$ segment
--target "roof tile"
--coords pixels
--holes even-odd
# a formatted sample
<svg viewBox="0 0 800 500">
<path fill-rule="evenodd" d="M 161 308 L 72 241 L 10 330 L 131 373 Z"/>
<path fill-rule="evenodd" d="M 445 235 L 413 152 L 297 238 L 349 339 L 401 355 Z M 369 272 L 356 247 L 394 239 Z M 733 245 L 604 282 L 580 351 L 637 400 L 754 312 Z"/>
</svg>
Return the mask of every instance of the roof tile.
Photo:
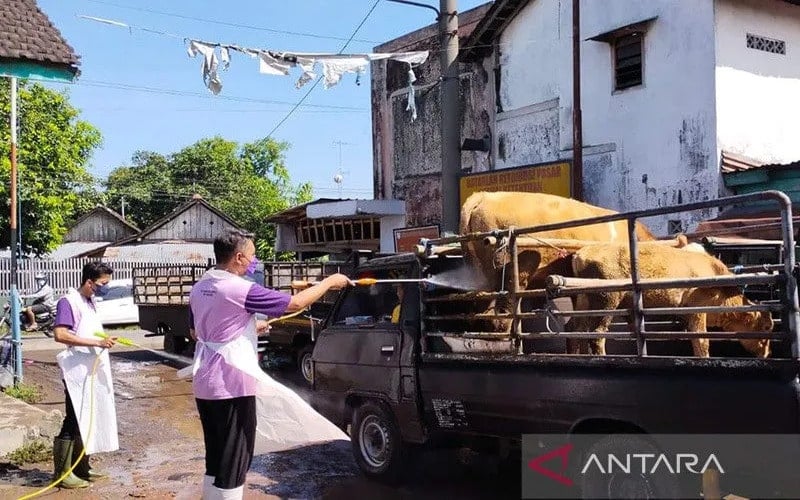
<svg viewBox="0 0 800 500">
<path fill-rule="evenodd" d="M 39 8 L 35 0 L 1 0 L 0 5 L 0 59 L 19 59 L 41 64 L 51 64 L 63 66 L 67 66 L 70 71 L 78 73 L 79 57 L 46 15 Z"/>
</svg>

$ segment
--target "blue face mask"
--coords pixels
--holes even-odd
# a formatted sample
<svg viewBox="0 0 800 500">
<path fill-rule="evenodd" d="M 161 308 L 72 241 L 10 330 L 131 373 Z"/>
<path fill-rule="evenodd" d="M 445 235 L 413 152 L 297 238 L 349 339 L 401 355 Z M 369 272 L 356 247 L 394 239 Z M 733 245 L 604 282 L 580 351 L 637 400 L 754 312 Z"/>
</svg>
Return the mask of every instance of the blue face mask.
<svg viewBox="0 0 800 500">
<path fill-rule="evenodd" d="M 107 295 L 109 291 L 109 286 L 108 284 L 104 284 L 102 285 L 96 286 L 94 289 L 94 295 L 98 296 L 99 297 L 103 297 Z"/>
<path fill-rule="evenodd" d="M 253 276 L 255 273 L 260 262 L 258 258 L 254 257 L 246 269 L 245 274 L 249 276 Z"/>
</svg>

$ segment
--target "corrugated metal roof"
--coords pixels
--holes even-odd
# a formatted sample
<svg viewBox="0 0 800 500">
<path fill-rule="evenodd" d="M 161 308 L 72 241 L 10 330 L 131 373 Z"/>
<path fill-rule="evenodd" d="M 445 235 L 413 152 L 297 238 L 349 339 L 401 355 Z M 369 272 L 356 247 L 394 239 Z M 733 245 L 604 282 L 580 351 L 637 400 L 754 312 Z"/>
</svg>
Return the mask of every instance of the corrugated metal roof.
<svg viewBox="0 0 800 500">
<path fill-rule="evenodd" d="M 90 252 L 94 250 L 98 250 L 106 246 L 111 244 L 111 242 L 69 242 L 61 245 L 45 256 L 46 259 L 53 260 L 62 260 L 81 256 L 86 253 Z"/>
<path fill-rule="evenodd" d="M 139 261 L 156 262 L 160 261 L 171 262 L 189 262 L 201 264 L 206 264 L 209 258 L 214 259 L 213 243 L 182 242 L 164 242 L 149 244 L 114 246 L 107 247 L 103 258 L 130 261 Z"/>
<path fill-rule="evenodd" d="M 800 167 L 800 160 L 783 164 L 775 163 L 766 163 L 741 155 L 725 151 L 721 152 L 721 172 L 725 174 L 741 172 L 757 169 L 771 169 L 794 168 Z"/>
<path fill-rule="evenodd" d="M 721 151 L 721 172 L 726 173 L 739 172 L 759 168 L 763 166 L 763 162 L 741 155 L 725 151 Z"/>
</svg>

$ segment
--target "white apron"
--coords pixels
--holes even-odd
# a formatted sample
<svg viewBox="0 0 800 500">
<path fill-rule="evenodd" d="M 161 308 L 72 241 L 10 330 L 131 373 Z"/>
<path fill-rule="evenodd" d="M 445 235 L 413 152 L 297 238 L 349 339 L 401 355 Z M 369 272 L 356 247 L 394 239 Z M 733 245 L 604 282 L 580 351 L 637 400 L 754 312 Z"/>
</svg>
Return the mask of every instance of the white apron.
<svg viewBox="0 0 800 500">
<path fill-rule="evenodd" d="M 193 364 L 182 369 L 176 374 L 180 379 L 195 375 L 205 356 L 216 352 L 222 356 L 225 362 L 257 380 L 256 402 L 257 425 L 254 451 L 256 455 L 287 450 L 337 440 L 349 440 L 348 436 L 340 429 L 317 412 L 294 392 L 267 375 L 258 364 L 257 346 L 256 321 L 255 317 L 243 333 L 227 343 L 197 342 Z"/>
<path fill-rule="evenodd" d="M 56 358 L 62 372 L 79 424 L 81 436 L 88 455 L 100 452 L 110 452 L 119 449 L 114 393 L 108 350 L 97 347 L 77 347 L 71 346 L 60 352 Z M 76 326 L 74 332 L 78 337 L 96 339 L 95 332 L 103 332 L 103 327 L 96 313 L 75 289 L 70 289 L 66 296 L 73 309 L 80 312 L 80 321 Z M 93 378 L 92 370 L 98 354 L 100 358 Z M 89 431 L 90 409 L 93 409 L 91 435 Z M 92 379 L 94 379 L 93 394 L 94 398 L 93 405 L 90 397 L 92 389 Z"/>
</svg>

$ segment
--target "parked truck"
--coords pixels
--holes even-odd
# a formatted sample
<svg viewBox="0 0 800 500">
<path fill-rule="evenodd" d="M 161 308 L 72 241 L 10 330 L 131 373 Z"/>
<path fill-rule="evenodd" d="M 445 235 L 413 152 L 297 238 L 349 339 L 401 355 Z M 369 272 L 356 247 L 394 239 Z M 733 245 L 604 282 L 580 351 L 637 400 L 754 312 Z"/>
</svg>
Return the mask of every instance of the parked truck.
<svg viewBox="0 0 800 500">
<path fill-rule="evenodd" d="M 553 317 L 567 317 L 576 312 L 552 310 L 552 298 L 570 296 L 580 291 L 558 288 L 527 290 L 511 289 L 464 292 L 440 286 L 446 276 L 459 276 L 464 266 L 458 243 L 483 234 L 424 241 L 424 252 L 375 258 L 356 268 L 355 277 L 370 276 L 380 280 L 370 287 L 353 287 L 343 291 L 318 337 L 313 354 L 313 406 L 334 423 L 350 430 L 354 457 L 364 475 L 384 481 L 398 481 L 416 451 L 424 447 L 463 446 L 510 458 L 517 474 L 528 470 L 521 449 L 524 434 L 567 434 L 575 445 L 574 458 L 607 454 L 621 446 L 657 453 L 660 446 L 653 436 L 665 434 L 787 434 L 789 444 L 800 434 L 800 382 L 797 275 L 793 251 L 776 253 L 769 268 L 726 277 L 729 285 L 773 283 L 779 296 L 756 307 L 773 309 L 776 331 L 762 335 L 772 337 L 772 355 L 765 359 L 752 358 L 734 342 L 714 340 L 711 358 L 694 358 L 687 339 L 699 334 L 718 339 L 734 339 L 747 333 L 652 332 L 648 328 L 633 329 L 620 317 L 616 333 L 578 332 L 553 328 Z M 646 473 L 634 478 L 589 473 L 572 476 L 584 498 L 680 498 L 675 477 Z M 596 218 L 595 222 L 638 218 L 758 199 L 778 201 L 783 212 L 783 248 L 794 249 L 791 206 L 786 196 L 771 192 Z M 490 296 L 510 300 L 512 327 L 506 332 L 471 330 L 457 325 L 488 317 L 470 306 Z M 565 354 L 566 338 L 595 338 L 609 335 L 607 356 Z M 511 257 L 508 272 L 516 272 L 515 236 L 535 233 L 536 228 L 504 230 Z M 780 494 L 798 493 L 795 472 L 768 485 Z M 664 287 L 710 286 L 695 279 L 685 279 Z M 547 465 L 551 471 L 568 473 L 566 462 L 560 468 L 558 457 Z M 381 279 L 398 276 L 419 283 L 380 283 Z M 629 313 L 644 318 L 646 309 L 634 303 Z M 702 477 L 690 487 L 690 497 L 698 497 Z M 789 464 L 800 458 L 800 446 L 792 446 Z M 759 475 L 759 462 L 750 461 L 747 472 Z M 725 475 L 726 491 L 742 494 Z M 399 300 L 399 321 L 389 320 Z M 523 306 L 524 302 L 544 297 L 551 300 Z M 581 220 L 549 227 L 579 225 Z M 634 283 L 614 285 L 635 290 Z M 645 286 L 648 280 L 636 280 L 635 287 Z M 599 436 L 589 441 L 581 436 Z"/>
<path fill-rule="evenodd" d="M 134 302 L 139 308 L 140 327 L 157 335 L 164 335 L 164 350 L 171 353 L 188 354 L 193 353 L 193 343 L 189 334 L 189 295 L 193 286 L 211 265 L 193 265 L 165 264 L 135 267 L 132 272 Z M 312 374 L 310 360 L 314 342 L 322 322 L 329 312 L 338 292 L 331 292 L 301 315 L 272 324 L 271 331 L 259 341 L 259 355 L 264 367 L 275 366 L 274 360 L 287 359 L 296 364 L 300 372 L 310 384 Z M 353 260 L 320 262 L 316 261 L 279 261 L 265 262 L 256 270 L 253 280 L 270 288 L 293 293 L 292 281 L 318 281 L 329 275 L 339 272 L 352 272 Z"/>
</svg>

